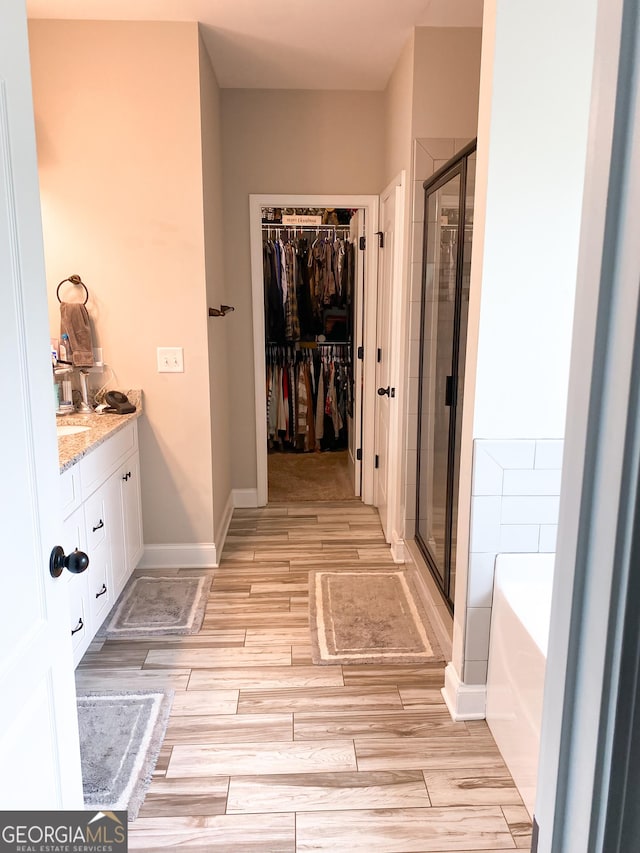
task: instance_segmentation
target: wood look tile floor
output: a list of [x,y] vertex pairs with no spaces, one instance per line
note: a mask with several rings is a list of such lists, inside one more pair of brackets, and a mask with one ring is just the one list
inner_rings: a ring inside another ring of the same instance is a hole
[[220,568],[215,571],[203,627],[198,635],[94,642],[76,671],[79,689],[105,689],[171,686],[176,692],[168,728],[150,788],[136,821],[129,825],[130,850],[160,851],[175,848],[204,853],[299,853],[306,851],[382,853],[443,853],[453,851],[494,853],[530,847],[531,826],[522,801],[485,723],[452,723],[440,694],[445,664],[313,666],[308,628],[308,571],[320,565],[325,569],[394,567],[375,510],[355,501],[350,502],[279,504],[260,509],[235,511]]

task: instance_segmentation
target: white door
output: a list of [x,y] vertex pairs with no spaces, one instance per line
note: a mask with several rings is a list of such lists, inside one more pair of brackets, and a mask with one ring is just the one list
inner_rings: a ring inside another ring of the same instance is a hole
[[0,22],[0,313],[2,320],[0,363],[2,367],[3,415],[0,460],[3,479],[0,519],[3,549],[0,609],[0,802],[3,809],[83,809],[71,642],[64,576],[54,581],[48,566],[50,551],[60,540],[59,485],[46,297],[38,181],[25,10],[22,2],[3,3]]
[[387,541],[390,541],[389,494],[389,453],[390,409],[395,403],[395,389],[391,384],[392,372],[391,331],[392,292],[394,269],[395,247],[396,186],[393,186],[381,196],[380,217],[378,278],[376,344],[376,384],[375,451],[374,488],[374,502],[379,511],[381,522]]

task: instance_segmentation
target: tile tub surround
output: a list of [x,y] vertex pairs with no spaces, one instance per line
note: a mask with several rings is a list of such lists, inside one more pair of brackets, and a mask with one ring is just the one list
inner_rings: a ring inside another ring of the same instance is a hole
[[471,506],[471,520],[463,680],[465,684],[482,684],[486,682],[495,562],[498,553],[551,553],[555,552],[563,447],[563,440],[524,440],[494,441],[477,439],[474,443],[474,461]]
[[142,414],[142,390],[130,390],[125,393],[129,399],[136,407],[136,412],[126,415],[106,414],[76,414],[56,417],[56,426],[69,425],[88,426],[90,430],[72,435],[58,437],[58,446],[60,473],[65,471],[127,424],[136,419]]

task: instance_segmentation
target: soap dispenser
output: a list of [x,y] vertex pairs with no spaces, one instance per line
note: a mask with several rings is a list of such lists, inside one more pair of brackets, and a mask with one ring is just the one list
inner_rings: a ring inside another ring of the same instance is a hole
[[71,354],[71,350],[68,333],[63,333],[60,340],[58,361],[68,364],[72,364]]

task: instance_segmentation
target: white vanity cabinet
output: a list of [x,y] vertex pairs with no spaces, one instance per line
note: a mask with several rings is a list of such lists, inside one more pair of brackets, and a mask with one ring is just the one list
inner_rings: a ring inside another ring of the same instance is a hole
[[68,593],[70,626],[74,652],[74,660],[77,664],[116,600],[142,555],[142,533],[137,422],[133,420],[61,474],[61,500],[64,514],[63,547],[66,554],[77,548],[89,554],[89,568],[76,576],[65,570]]
[[[77,663],[88,643],[88,619],[87,571],[75,576],[65,570],[63,577],[67,585],[69,608],[69,629],[71,633],[74,656],[74,662]],[[61,544],[66,555],[76,550],[87,551],[85,529],[84,508],[79,504],[76,509],[64,520]]]
[[121,497],[123,512],[125,553],[125,561],[128,566],[136,566],[142,557],[143,547],[141,517],[142,513],[141,504],[140,471],[139,456],[137,451],[129,456],[118,472],[121,491]]

